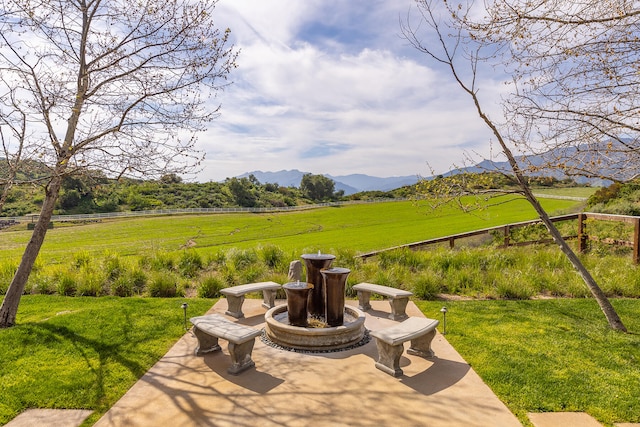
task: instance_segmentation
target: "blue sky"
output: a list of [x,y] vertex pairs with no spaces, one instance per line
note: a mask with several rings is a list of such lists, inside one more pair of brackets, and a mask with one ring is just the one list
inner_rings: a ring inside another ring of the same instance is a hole
[[[490,153],[490,135],[473,110],[471,102],[451,80],[445,69],[437,67],[400,37],[399,19],[405,19],[410,9],[416,10],[411,0],[220,0],[217,9],[218,26],[231,28],[234,43],[241,51],[238,61],[239,66],[230,77],[233,82],[214,100],[222,104],[221,115],[199,139],[199,147],[207,153],[198,181],[220,180],[254,170],[273,171],[296,169],[318,174],[344,175],[358,173],[383,177],[440,173],[463,164],[466,157],[473,156],[478,161]],[[480,85],[491,98],[500,90],[498,82],[487,81]],[[498,112],[495,100],[487,107]]]

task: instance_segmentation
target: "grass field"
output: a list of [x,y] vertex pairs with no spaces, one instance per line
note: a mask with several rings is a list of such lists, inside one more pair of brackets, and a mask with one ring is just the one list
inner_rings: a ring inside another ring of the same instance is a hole
[[559,188],[544,188],[538,187],[533,190],[535,194],[545,195],[546,196],[560,196],[584,198],[588,198],[600,188],[596,187],[581,187]]
[[[432,238],[536,218],[534,211],[524,199],[512,197],[510,202],[475,213],[464,213],[452,207],[433,212],[425,205],[408,201],[349,205],[286,213],[258,214],[225,214],[170,216],[108,220],[98,223],[68,226],[57,226],[48,232],[40,257],[45,262],[68,262],[70,252],[84,251],[93,254],[109,251],[124,255],[140,255],[154,250],[177,251],[191,240],[195,242],[197,251],[210,251],[219,249],[256,247],[266,242],[278,246],[296,258],[305,251],[329,251],[347,248],[357,252],[364,252]],[[18,260],[30,236],[29,230],[0,231],[0,258]],[[576,201],[543,199],[542,204],[552,214],[567,213],[578,205]]]

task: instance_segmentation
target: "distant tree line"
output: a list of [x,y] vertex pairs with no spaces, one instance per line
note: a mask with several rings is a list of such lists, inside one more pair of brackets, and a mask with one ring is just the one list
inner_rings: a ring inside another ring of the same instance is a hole
[[[388,192],[367,192],[345,197],[343,190],[335,191],[335,181],[322,175],[307,174],[303,176],[300,187],[282,186],[275,183],[260,183],[255,176],[228,178],[222,182],[193,183],[184,181],[181,177],[175,174],[167,174],[156,180],[139,180],[124,178],[118,180],[107,178],[97,173],[76,176],[68,176],[64,178],[56,207],[55,214],[77,214],[164,209],[241,207],[279,207],[294,206],[321,202],[358,199],[403,197],[407,195],[408,190],[396,190]],[[42,192],[36,184],[13,186],[0,213],[3,217],[21,216],[33,213],[38,213],[43,199]]]
[[[205,183],[185,182],[176,174],[165,174],[159,180],[111,179],[99,173],[65,177],[56,206],[55,214],[82,214],[163,209],[246,207],[277,207],[296,206],[322,202],[412,197],[424,192],[424,182],[416,186],[408,186],[388,191],[366,191],[344,196],[344,190],[335,190],[335,181],[323,175],[304,174],[299,187],[283,186],[273,183],[262,183],[254,176],[228,178],[221,182],[209,182]],[[36,179],[31,179],[31,184],[16,185],[12,188],[0,213],[0,217],[15,217],[39,212],[43,197]],[[464,182],[471,190],[486,189],[511,189],[515,184],[512,177],[500,173],[487,172],[456,175],[452,177],[436,177],[430,181],[449,180]],[[549,177],[533,177],[529,179],[534,187],[566,187],[577,186],[571,179],[561,180]]]

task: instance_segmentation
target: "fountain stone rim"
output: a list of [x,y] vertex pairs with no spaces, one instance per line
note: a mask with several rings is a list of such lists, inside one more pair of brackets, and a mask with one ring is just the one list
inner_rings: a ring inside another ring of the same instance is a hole
[[361,342],[366,344],[366,330],[364,325],[366,317],[365,313],[355,307],[345,305],[345,310],[355,319],[339,326],[323,328],[315,328],[294,326],[278,321],[275,316],[289,310],[285,304],[270,308],[265,314],[265,335],[268,340],[286,349],[306,351],[337,351],[352,348]]

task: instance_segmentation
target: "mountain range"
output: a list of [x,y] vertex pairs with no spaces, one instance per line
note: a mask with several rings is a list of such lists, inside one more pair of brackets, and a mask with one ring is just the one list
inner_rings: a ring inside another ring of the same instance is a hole
[[[390,191],[405,186],[415,184],[419,179],[418,175],[412,176],[401,176],[384,178],[371,176],[363,174],[355,174],[340,176],[335,176],[323,174],[335,182],[335,191],[343,190],[345,195],[366,191]],[[284,170],[276,172],[268,172],[258,171],[248,172],[236,177],[238,178],[246,177],[253,175],[260,183],[272,183],[287,187],[299,187],[303,176],[307,173],[295,169],[291,170]]]
[[[517,157],[518,163],[527,164],[540,168],[535,172],[527,174],[531,176],[540,176],[553,177],[560,180],[568,177],[561,170],[545,167],[557,163],[556,159],[568,159],[563,161],[567,169],[590,163],[608,165],[601,171],[604,176],[616,176],[628,179],[637,172],[634,170],[625,170],[626,158],[623,152],[616,154],[608,153],[606,148],[596,150],[583,147],[572,147],[568,148],[551,150],[542,154],[525,156],[527,158]],[[390,177],[384,178],[371,176],[363,174],[355,174],[338,176],[324,175],[334,181],[336,190],[343,190],[345,195],[366,191],[390,191],[401,187],[415,184],[421,179],[418,175]],[[307,173],[295,169],[276,172],[253,171],[242,174],[238,178],[247,177],[252,174],[262,183],[274,183],[286,187],[290,186],[299,187],[303,176]],[[484,160],[474,166],[458,168],[441,175],[448,176],[464,173],[478,173],[496,171],[508,173],[512,170],[507,161],[498,161]],[[577,176],[571,177],[577,184],[589,184],[595,187],[602,187],[610,185],[613,181],[597,178],[589,178]],[[606,159],[601,162],[600,158],[606,155]],[[430,179],[435,177],[424,177]]]

